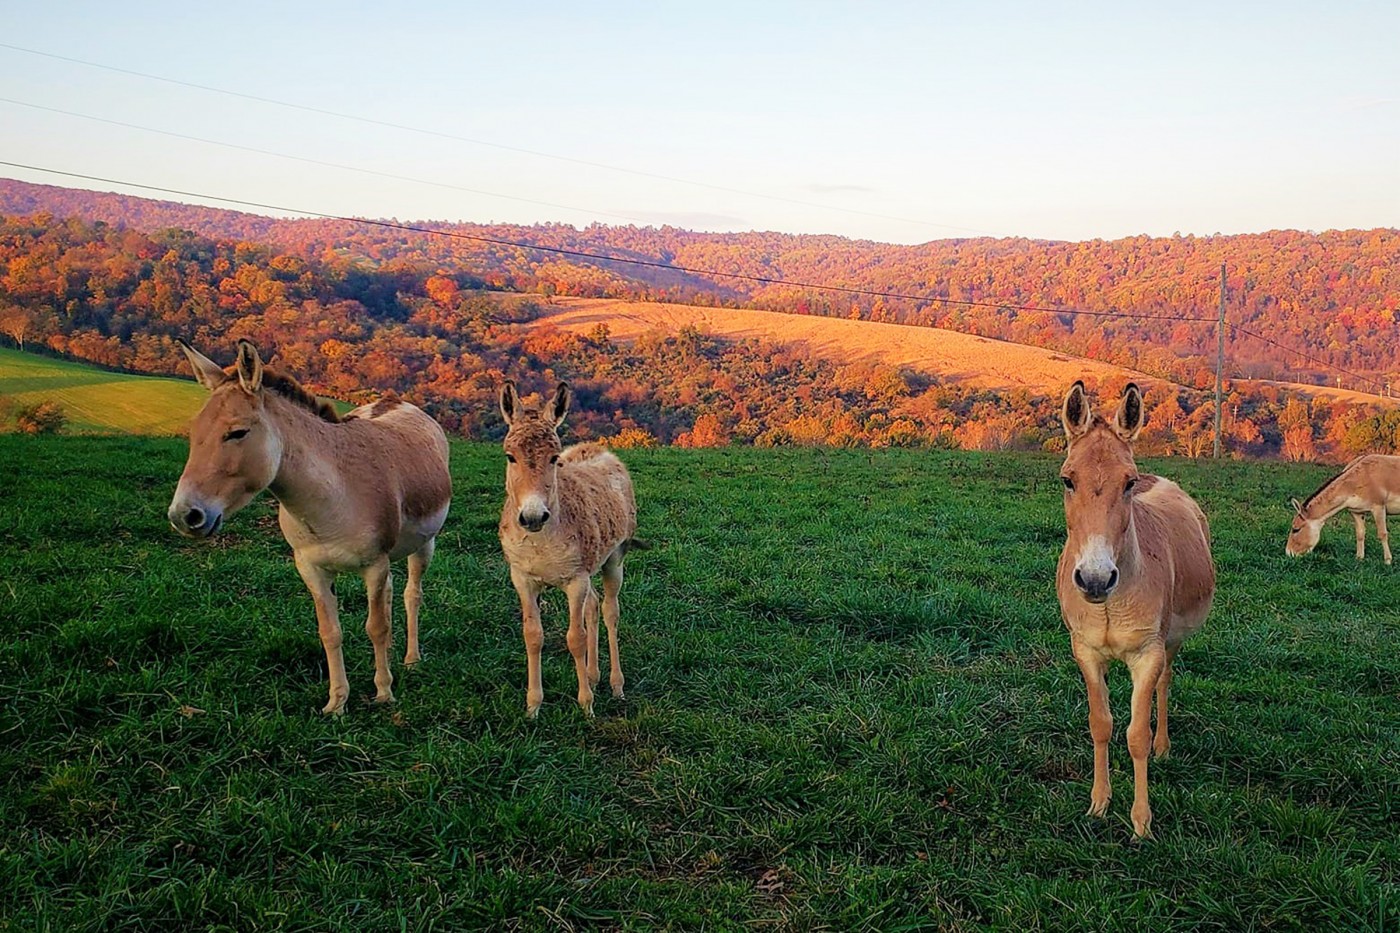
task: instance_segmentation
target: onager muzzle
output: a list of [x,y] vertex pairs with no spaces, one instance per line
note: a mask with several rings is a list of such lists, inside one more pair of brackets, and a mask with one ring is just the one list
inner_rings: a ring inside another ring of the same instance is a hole
[[1086,571],[1082,565],[1074,570],[1073,579],[1075,584],[1089,602],[1097,604],[1103,603],[1116,588],[1119,580],[1119,572],[1116,566],[1110,566],[1106,575],[1099,566]]
[[542,530],[552,516],[542,496],[533,495],[526,498],[522,505],[518,518],[522,527],[532,533]]
[[205,538],[216,534],[222,525],[224,516],[223,510],[216,506],[196,503],[182,496],[178,491],[167,512],[170,525],[182,535],[193,538]]

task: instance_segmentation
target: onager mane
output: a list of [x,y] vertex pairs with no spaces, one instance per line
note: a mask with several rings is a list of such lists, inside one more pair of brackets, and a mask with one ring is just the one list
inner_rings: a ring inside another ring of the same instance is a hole
[[[311,412],[324,421],[331,423],[338,423],[342,421],[333,403],[318,398],[304,387],[293,377],[280,371],[264,367],[262,373],[262,387],[271,390],[281,397]],[[237,365],[224,368],[225,375],[231,379],[237,379]]]

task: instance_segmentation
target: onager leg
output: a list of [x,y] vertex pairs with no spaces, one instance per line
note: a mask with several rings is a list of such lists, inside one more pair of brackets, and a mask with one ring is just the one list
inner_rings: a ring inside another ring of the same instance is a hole
[[599,614],[599,600],[596,592],[590,584],[586,602],[584,615],[588,638],[587,671],[590,688],[596,690],[600,678],[599,663],[599,633],[600,629]]
[[543,699],[540,656],[543,643],[543,633],[538,602],[539,590],[532,580],[512,568],[511,577],[521,602],[523,634],[527,658],[527,704],[526,715],[528,719],[536,718]]
[[295,553],[294,558],[297,568],[313,597],[316,611],[319,633],[327,659],[329,686],[329,699],[322,712],[329,715],[343,714],[348,697],[349,689],[342,655],[342,632],[338,620],[337,601],[333,591],[333,574],[304,558],[301,553]]
[[1356,557],[1357,561],[1364,560],[1365,552],[1365,545],[1366,533],[1365,528],[1364,513],[1360,512],[1351,512],[1354,523],[1356,539]]
[[1108,766],[1108,752],[1112,729],[1112,717],[1109,705],[1106,677],[1107,662],[1102,656],[1086,649],[1081,650],[1076,644],[1074,655],[1085,681],[1088,700],[1090,730],[1094,745],[1094,774],[1090,806],[1086,815],[1102,816],[1106,814],[1111,797],[1111,785]]
[[1164,668],[1165,654],[1162,645],[1158,642],[1145,645],[1129,662],[1133,685],[1131,718],[1127,733],[1128,745],[1134,768],[1134,800],[1131,812],[1135,835],[1139,838],[1150,838],[1152,817],[1148,797],[1148,752],[1152,743],[1151,712],[1153,693],[1158,684]]
[[578,702],[585,715],[591,717],[593,713],[593,692],[589,682],[587,652],[588,636],[586,618],[587,603],[592,592],[592,585],[589,577],[583,576],[570,581],[564,589],[568,597],[570,621],[567,636],[568,647],[574,660],[578,685]]
[[389,652],[392,642],[392,576],[390,560],[386,555],[363,571],[368,601],[368,611],[365,628],[373,647],[375,667],[376,703],[393,702],[392,683],[393,679],[389,659]]
[[416,552],[410,555],[407,560],[407,581],[403,594],[407,624],[405,665],[414,665],[422,658],[419,649],[419,616],[422,599],[421,579],[431,563],[435,548],[435,539],[430,539]]
[[623,557],[621,549],[613,552],[605,562],[602,570],[603,578],[603,603],[602,610],[605,623],[607,627],[610,651],[610,681],[613,697],[620,699],[624,698],[624,687],[625,679],[621,668],[618,644],[618,628],[620,620],[619,595],[623,580]]
[[1377,532],[1382,548],[1385,564],[1392,565],[1392,556],[1388,541],[1387,514],[1386,506],[1382,504],[1372,508],[1372,515],[1377,527]]
[[1157,706],[1157,720],[1153,746],[1154,758],[1166,758],[1170,753],[1170,740],[1168,728],[1168,704],[1170,687],[1173,676],[1173,667],[1174,659],[1179,649],[1179,645],[1174,648],[1166,648],[1164,665],[1157,682],[1156,694]]

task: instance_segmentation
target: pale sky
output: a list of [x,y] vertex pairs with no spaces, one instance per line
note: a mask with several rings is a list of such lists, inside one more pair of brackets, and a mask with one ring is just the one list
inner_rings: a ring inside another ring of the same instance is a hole
[[[1062,239],[1400,226],[1400,3],[803,3],[298,3],[35,3],[0,0],[0,43],[476,140],[467,142],[299,111],[0,47],[0,98],[364,170],[315,165],[0,102],[0,159],[324,212],[415,220],[670,224],[696,229],[829,233],[903,243],[981,234]],[[59,185],[119,189],[0,167],[0,175]]]

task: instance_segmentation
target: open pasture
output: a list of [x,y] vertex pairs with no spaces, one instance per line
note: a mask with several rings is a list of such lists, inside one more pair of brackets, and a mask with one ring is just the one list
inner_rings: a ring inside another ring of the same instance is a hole
[[[497,445],[454,443],[455,502],[425,587],[421,666],[395,669],[397,704],[375,707],[362,584],[349,574],[338,581],[352,699],[346,717],[322,718],[326,675],[311,604],[264,496],[211,543],[178,539],[164,517],[186,450],[180,439],[4,437],[0,450],[0,929],[298,929],[607,928],[986,929],[1393,929],[1400,924],[1400,571],[1354,560],[1350,526],[1336,522],[1307,559],[1284,557],[1288,495],[1305,495],[1328,474],[1321,468],[1252,463],[1150,462],[1198,499],[1212,522],[1220,581],[1214,612],[1177,659],[1170,759],[1151,763],[1155,841],[1131,841],[1126,670],[1112,669],[1114,798],[1107,820],[1086,818],[1092,757],[1084,692],[1052,590],[1063,531],[1057,456],[901,451],[751,450],[623,452],[637,485],[640,533],[657,547],[629,558],[621,630],[628,700],[599,695],[595,721],[578,712],[561,594],[545,596],[544,707],[535,723],[524,718],[525,663],[518,608],[495,537],[504,465]],[[402,603],[395,601],[396,644],[402,646]]]
[[143,376],[106,371],[89,365],[0,347],[0,396],[11,398],[17,403],[58,402],[68,419],[68,430],[83,433],[129,433],[168,435],[179,434],[204,402],[207,394],[191,380]]

